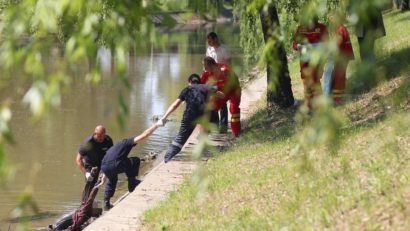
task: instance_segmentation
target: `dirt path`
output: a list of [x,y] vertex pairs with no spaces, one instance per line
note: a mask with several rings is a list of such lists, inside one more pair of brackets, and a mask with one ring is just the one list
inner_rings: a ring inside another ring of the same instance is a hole
[[[191,160],[189,152],[197,142],[198,129],[196,129],[193,133],[181,152],[171,161],[166,164],[161,163],[144,176],[141,184],[137,187],[133,193],[127,194],[120,198],[113,208],[88,226],[85,230],[90,231],[102,231],[107,230],[111,231],[130,230],[139,230],[141,223],[140,218],[144,212],[158,204],[161,201],[166,199],[169,192],[176,190],[183,181],[185,176],[192,173],[198,167],[198,162]],[[266,77],[260,77],[249,84],[242,90],[241,107],[241,119],[245,119],[252,114],[252,106],[262,95],[266,90]],[[216,145],[228,145],[222,140],[214,141]],[[163,158],[161,155],[159,158]]]

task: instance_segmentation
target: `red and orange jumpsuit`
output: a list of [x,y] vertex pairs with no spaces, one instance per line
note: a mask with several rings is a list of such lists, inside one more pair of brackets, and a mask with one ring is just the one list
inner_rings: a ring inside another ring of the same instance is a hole
[[343,98],[346,82],[346,71],[349,60],[354,59],[354,55],[347,28],[342,25],[337,28],[336,33],[339,53],[336,59],[334,69],[332,74],[331,93],[333,100],[336,105],[343,102]]
[[[301,77],[303,82],[305,99],[308,106],[311,108],[312,100],[314,96],[320,95],[321,91],[321,87],[320,80],[323,71],[319,64],[310,64],[309,61],[304,61],[300,60],[300,67]],[[315,23],[312,27],[307,27],[299,26],[296,32],[294,41],[293,42],[293,49],[298,50],[300,46],[297,45],[315,44],[323,42],[328,39],[328,34],[327,27],[323,24],[319,23]]]
[[241,89],[238,77],[233,71],[230,71],[228,64],[220,64],[216,64],[220,67],[221,71],[218,75],[211,72],[204,71],[201,76],[201,83],[204,84],[209,83],[217,87],[221,91],[225,94],[225,99],[217,99],[213,98],[212,101],[213,106],[213,110],[219,110],[229,100],[229,108],[231,115],[231,120],[230,122],[233,135],[238,137],[241,129],[240,116],[240,111]]

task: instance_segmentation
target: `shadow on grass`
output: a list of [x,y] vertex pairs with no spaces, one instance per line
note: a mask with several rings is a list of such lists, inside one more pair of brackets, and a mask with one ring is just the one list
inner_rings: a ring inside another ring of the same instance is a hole
[[[392,114],[401,111],[406,111],[410,110],[410,76],[405,76],[393,79],[380,86],[376,89],[355,102],[353,107],[343,111],[349,119],[349,125],[341,130],[341,134],[346,135],[353,134],[362,129],[370,129],[375,126],[384,121]],[[297,108],[291,108],[282,110],[270,111],[266,109],[261,109],[255,113],[248,120],[244,121],[244,125],[243,132],[238,143],[255,144],[259,144],[267,142],[273,142],[285,139],[293,136],[298,132],[297,128],[297,123],[294,119],[297,112]]]
[[341,131],[345,134],[349,134],[358,130],[358,129],[371,128],[389,117],[389,115],[400,111],[406,111],[410,110],[410,76],[403,76],[389,81],[376,90],[372,92],[368,95],[357,101],[352,109],[347,109],[345,112],[350,121],[350,125]]
[[356,71],[349,79],[347,85],[348,92],[355,94],[365,93],[369,91],[381,83],[387,80],[395,78],[406,71],[406,70],[410,70],[408,63],[408,60],[410,60],[410,48],[405,48],[401,50],[392,54],[388,57],[377,61],[376,64],[369,64],[363,63],[359,64]]
[[287,138],[291,137],[295,132],[295,127],[296,123],[294,120],[295,115],[298,109],[292,106],[291,108],[274,110],[271,111],[267,109],[261,109],[255,113],[248,119],[244,123],[243,134],[240,138],[240,141],[247,142],[247,143],[252,142],[259,143],[270,142]]

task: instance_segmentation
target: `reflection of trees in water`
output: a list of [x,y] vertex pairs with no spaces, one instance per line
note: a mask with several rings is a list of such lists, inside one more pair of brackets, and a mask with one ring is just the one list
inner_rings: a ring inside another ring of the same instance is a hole
[[112,55],[111,50],[103,47],[100,47],[97,52],[97,55],[96,62],[99,67],[101,71],[104,76],[109,76],[112,72]]

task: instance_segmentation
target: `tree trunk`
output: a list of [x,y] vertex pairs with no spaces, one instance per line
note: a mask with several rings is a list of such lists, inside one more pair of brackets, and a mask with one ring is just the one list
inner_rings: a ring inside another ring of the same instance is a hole
[[399,7],[399,1],[401,0],[392,0],[393,9],[398,9]]
[[276,8],[271,3],[268,6],[260,11],[260,15],[265,43],[272,39],[275,43],[271,53],[273,58],[268,59],[267,68],[267,80],[268,84],[267,91],[267,99],[268,107],[275,105],[281,108],[285,108],[294,105],[294,99],[288,67],[288,63],[285,49],[282,42],[278,39],[275,39],[274,33],[279,33],[280,29],[278,16]]
[[400,6],[400,10],[403,11],[409,10],[409,0],[401,0]]

